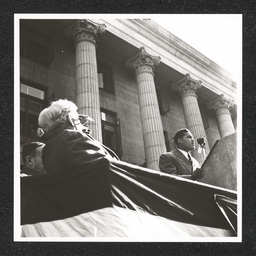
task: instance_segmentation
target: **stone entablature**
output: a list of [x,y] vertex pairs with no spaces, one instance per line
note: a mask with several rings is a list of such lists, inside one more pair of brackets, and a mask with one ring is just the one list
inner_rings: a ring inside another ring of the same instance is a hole
[[168,31],[163,28],[153,21],[147,20],[148,21],[128,19],[117,19],[115,20],[103,20],[99,21],[106,24],[106,30],[124,40],[139,49],[142,45],[146,47],[148,52],[161,57],[161,62],[174,69],[182,74],[190,73],[196,80],[202,80],[204,86],[219,95],[219,94],[223,93],[231,98],[236,98],[237,88],[236,83],[232,80],[232,76],[225,70],[205,56]]

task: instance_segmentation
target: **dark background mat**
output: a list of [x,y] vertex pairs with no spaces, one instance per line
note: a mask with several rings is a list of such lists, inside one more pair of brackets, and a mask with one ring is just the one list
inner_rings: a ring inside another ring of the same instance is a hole
[[[15,1],[1,0],[1,22],[0,26],[1,54],[0,61],[1,65],[0,105],[0,128],[1,134],[0,138],[1,152],[0,168],[1,174],[1,202],[0,213],[1,219],[0,223],[1,232],[0,255],[55,255],[158,255],[254,255],[256,250],[255,211],[255,190],[256,186],[255,177],[255,161],[256,157],[255,148],[256,141],[255,130],[256,96],[255,89],[256,81],[255,77],[256,65],[255,47],[256,43],[256,5],[254,0],[242,1],[198,1],[147,0],[143,1],[125,0],[114,1],[92,0],[83,1],[75,0],[54,1],[44,0],[31,1],[25,0]],[[14,100],[13,94],[14,86],[14,63],[14,13],[135,13],[180,14],[184,13],[199,14],[243,14],[243,142],[242,146],[243,154],[243,222],[242,243],[122,243],[75,243],[71,242],[65,243],[46,242],[42,243],[34,242],[13,242],[13,235],[13,122]]]

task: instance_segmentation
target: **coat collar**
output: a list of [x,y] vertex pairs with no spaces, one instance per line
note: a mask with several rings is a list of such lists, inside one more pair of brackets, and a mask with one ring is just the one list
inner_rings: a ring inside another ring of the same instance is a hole
[[177,149],[176,149],[173,151],[177,158],[177,162],[178,160],[191,174],[193,169],[193,168],[187,158]]
[[51,137],[55,136],[66,129],[73,129],[75,128],[69,125],[65,122],[66,123],[60,123],[52,129],[44,134],[46,135],[44,136],[46,141]]
[[33,170],[28,167],[25,166],[21,171],[21,174],[25,174],[29,176],[39,175],[38,174],[37,172]]

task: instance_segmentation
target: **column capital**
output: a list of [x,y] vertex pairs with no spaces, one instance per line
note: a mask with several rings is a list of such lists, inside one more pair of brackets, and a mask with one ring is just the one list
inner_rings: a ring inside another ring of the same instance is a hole
[[137,75],[140,73],[146,72],[153,73],[154,66],[159,65],[161,58],[158,56],[153,56],[147,53],[144,47],[141,47],[136,55],[130,58],[126,61],[126,66],[135,70]]
[[234,100],[226,98],[224,95],[225,94],[222,94],[215,99],[207,103],[207,107],[216,111],[216,114],[230,114],[230,110],[233,108],[235,108],[235,104]]
[[172,83],[171,87],[174,91],[178,91],[181,95],[182,97],[189,96],[193,96],[197,97],[196,94],[197,89],[201,88],[202,86],[202,81],[193,79],[190,76],[190,74],[185,74],[185,76],[181,79],[180,80],[173,83]]
[[84,19],[82,20],[78,20],[73,24],[66,29],[65,33],[67,36],[71,36],[75,38],[76,42],[76,44],[81,41],[89,41],[95,44],[96,46],[96,40],[97,34],[102,33],[105,31],[106,25],[104,24],[100,24],[92,21],[88,19]]

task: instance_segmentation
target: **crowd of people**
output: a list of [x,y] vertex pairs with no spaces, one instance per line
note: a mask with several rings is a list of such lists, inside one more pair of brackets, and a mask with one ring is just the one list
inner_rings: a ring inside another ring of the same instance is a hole
[[[77,106],[72,102],[65,99],[61,99],[51,103],[49,107],[44,109],[40,114],[38,120],[39,127],[38,134],[45,143],[39,142],[31,142],[24,145],[22,152],[22,157],[24,165],[21,171],[21,176],[40,175],[47,173],[68,172],[77,170],[102,158],[106,158],[119,160],[114,152],[91,136],[88,124],[92,119],[86,115],[79,115],[77,111]],[[174,137],[175,149],[170,152],[166,152],[161,155],[159,159],[159,168],[161,172],[167,173],[173,175],[177,175],[190,180],[200,180],[204,175],[197,160],[192,157],[191,153],[195,148],[195,140],[191,132],[188,129],[184,128],[177,131]]]

